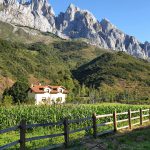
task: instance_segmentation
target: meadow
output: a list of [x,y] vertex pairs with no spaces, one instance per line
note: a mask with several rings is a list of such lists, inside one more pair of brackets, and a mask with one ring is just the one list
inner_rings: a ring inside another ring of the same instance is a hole
[[[150,108],[150,106],[146,105],[132,105],[113,103],[102,103],[100,104],[82,104],[78,105],[74,104],[59,105],[53,106],[32,106],[34,105],[29,106],[25,105],[6,107],[0,107],[0,129],[5,129],[5,128],[14,126],[19,124],[21,119],[26,119],[28,125],[29,124],[46,123],[53,122],[57,122],[62,120],[66,117],[69,119],[76,119],[83,118],[91,116],[94,112],[97,114],[106,114],[111,113],[115,110],[118,112],[124,112],[128,110],[129,109],[133,110],[137,110],[140,108]],[[59,127],[53,126],[55,127],[40,127],[27,130],[27,137],[39,136],[44,135],[63,132],[63,127]],[[30,149],[35,149],[38,147],[45,146],[62,143],[64,141],[62,137],[56,137],[58,138],[52,138],[44,140],[40,140],[27,143],[27,148]],[[18,131],[14,131],[9,133],[3,134],[0,135],[0,146],[1,146],[8,143],[18,139],[19,137],[19,133]],[[83,131],[71,135],[70,139],[73,140],[83,137],[92,133],[92,130],[85,130],[87,131]],[[71,124],[70,126],[70,130],[78,129],[83,127],[92,125],[92,121],[84,121],[86,122],[75,124]],[[108,119],[98,121],[101,122],[112,121],[111,118],[106,118]],[[105,128],[100,128],[99,131],[106,129],[106,126]],[[12,149],[17,149],[18,146],[14,146],[16,147],[12,147]],[[109,126],[107,128],[110,129],[113,127]]]

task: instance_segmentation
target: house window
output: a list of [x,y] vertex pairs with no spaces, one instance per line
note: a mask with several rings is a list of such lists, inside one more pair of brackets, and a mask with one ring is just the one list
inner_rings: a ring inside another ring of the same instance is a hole
[[46,89],[46,92],[49,93],[49,89]]
[[58,92],[63,93],[63,90],[61,89],[58,90],[60,91]]
[[42,97],[42,102],[46,103],[46,97]]

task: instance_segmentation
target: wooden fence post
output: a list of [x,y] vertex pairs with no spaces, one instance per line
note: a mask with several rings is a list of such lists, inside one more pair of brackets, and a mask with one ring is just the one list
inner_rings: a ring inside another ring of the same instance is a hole
[[25,144],[26,140],[25,142],[26,138],[25,140],[26,126],[26,120],[21,120],[20,125],[20,150],[25,150]]
[[114,132],[118,131],[117,130],[117,116],[116,109],[113,113],[113,120],[114,128]]
[[69,125],[68,118],[65,118],[64,121],[64,133],[65,147],[67,148],[69,144]]
[[143,124],[142,119],[143,121],[142,114],[142,109],[140,107],[140,124],[141,126]]
[[96,117],[96,113],[93,113],[92,120],[93,118],[93,134],[94,138],[97,138],[97,130]]
[[128,112],[128,116],[129,128],[130,130],[132,128],[131,123],[131,109],[129,109]]

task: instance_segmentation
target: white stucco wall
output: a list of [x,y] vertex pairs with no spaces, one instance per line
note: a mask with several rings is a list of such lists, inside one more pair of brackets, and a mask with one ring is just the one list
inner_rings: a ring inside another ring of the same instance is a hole
[[[44,98],[46,98],[46,100],[49,100],[50,96],[50,94],[48,93],[45,93],[41,94],[35,94],[35,103],[36,105],[43,104],[44,104],[42,100]],[[48,104],[51,104],[51,101],[47,101]]]
[[65,101],[67,95],[65,94],[60,93],[54,94],[46,93],[42,93],[44,94],[35,94],[35,103],[36,105],[43,104],[44,104],[42,100],[44,98],[46,98],[48,104],[53,104],[54,101],[56,104],[57,100],[56,102],[57,98],[61,98],[62,99],[60,103],[65,103],[66,99]]
[[66,97],[66,94],[58,93],[56,94],[51,94],[51,98],[50,96],[51,100],[54,100],[52,101],[56,102],[57,98],[61,98],[61,100],[62,98],[61,103],[65,103],[66,99],[65,101]]

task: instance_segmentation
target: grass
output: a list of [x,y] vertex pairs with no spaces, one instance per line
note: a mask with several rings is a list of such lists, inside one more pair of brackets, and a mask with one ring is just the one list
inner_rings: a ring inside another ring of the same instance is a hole
[[[119,131],[115,134],[110,134],[98,137],[97,139],[93,139],[93,137],[92,136],[86,139],[87,138],[81,138],[77,139],[74,141],[72,143],[68,148],[68,150],[77,150],[75,149],[82,150],[90,150],[88,149],[97,150],[99,149],[104,150],[148,150],[150,149],[150,145],[149,141],[150,137],[150,124],[148,123],[149,124],[144,124],[143,127],[136,126],[133,130],[123,130]],[[61,150],[66,149],[62,147]],[[59,147],[58,149],[60,149]]]
[[84,141],[84,144],[81,144],[79,145],[80,149],[92,149],[92,147],[96,149],[109,150],[148,150],[150,149],[150,145],[149,141],[150,137],[150,124],[146,124],[146,126],[141,128],[137,128],[129,131],[130,130],[123,130],[114,135],[108,135],[99,137],[95,140],[96,139],[88,140]]
[[[127,150],[148,150],[150,149],[150,145],[149,141],[150,137],[150,127],[146,127],[148,128],[133,130],[132,132],[128,133],[124,133],[123,135],[119,136],[118,136],[108,139],[107,146],[106,144],[107,149],[116,150],[116,149],[120,150],[118,149]],[[107,141],[106,139],[105,141]]]
[[[131,131],[127,131],[123,130],[114,135],[109,135],[98,137],[96,140],[91,137],[90,139],[86,140],[83,139],[85,138],[80,138],[82,139],[78,140],[77,141],[78,137],[83,137],[82,133],[75,134],[73,135],[74,137],[72,138],[76,139],[68,149],[70,150],[74,149],[87,150],[97,148],[97,149],[108,150],[148,150],[150,149],[150,145],[149,141],[150,137],[150,126],[147,127],[135,129]],[[27,143],[27,149],[32,150],[42,147],[53,147],[53,144],[58,144],[59,142],[62,143],[63,139],[63,137],[58,138],[60,139],[51,139],[41,140],[30,142]],[[12,132],[9,136],[6,133],[3,137],[6,142],[11,141],[12,137],[15,140],[17,140],[17,135],[19,138],[19,135],[14,132]],[[37,136],[38,136],[41,134],[43,134],[44,130],[38,130],[40,131],[36,131],[36,133],[28,133],[28,137]],[[19,149],[19,145],[12,147],[11,150]],[[48,132],[46,129],[45,132]],[[63,147],[60,149],[64,149]]]

